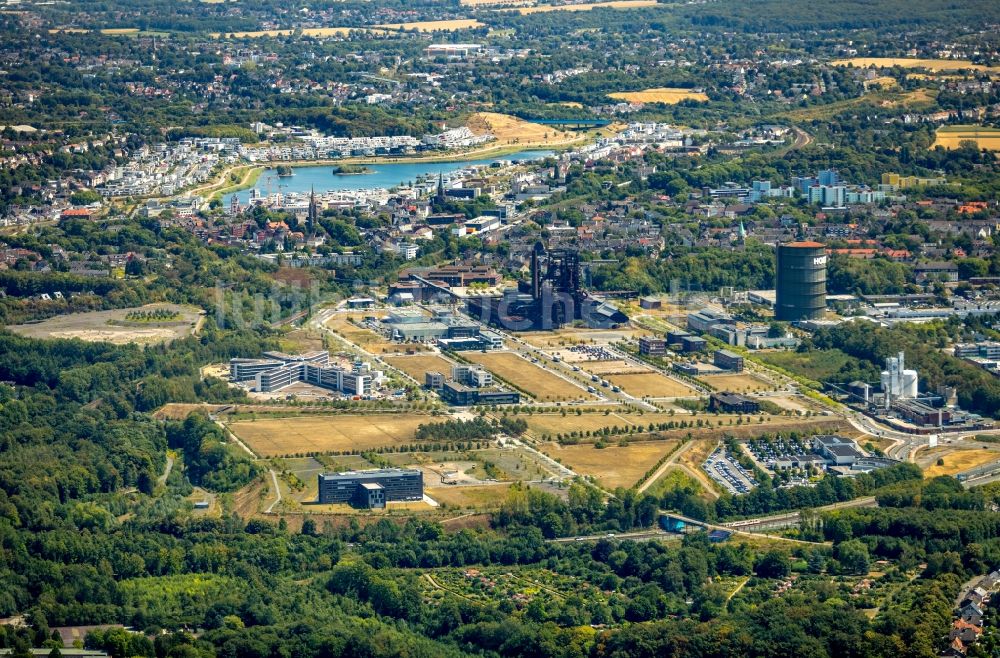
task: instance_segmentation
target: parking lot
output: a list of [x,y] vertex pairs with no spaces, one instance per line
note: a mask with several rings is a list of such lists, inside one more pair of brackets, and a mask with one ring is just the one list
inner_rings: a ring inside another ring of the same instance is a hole
[[703,470],[715,481],[721,485],[730,493],[734,495],[740,495],[748,493],[757,486],[752,474],[740,465],[736,457],[725,446],[719,446],[702,465]]

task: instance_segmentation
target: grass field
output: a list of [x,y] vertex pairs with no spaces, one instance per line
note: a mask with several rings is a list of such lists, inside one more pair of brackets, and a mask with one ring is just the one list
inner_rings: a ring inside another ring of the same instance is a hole
[[448,486],[431,487],[425,488],[425,493],[431,498],[443,506],[462,508],[472,508],[484,510],[498,509],[506,496],[509,483],[500,483],[493,485]]
[[900,67],[907,68],[923,68],[933,71],[958,70],[969,69],[985,71],[993,69],[986,66],[973,63],[967,60],[935,59],[905,58],[889,58],[875,57],[871,58],[859,57],[857,58],[837,60],[830,62],[835,66],[853,66],[859,68],[867,68],[871,67],[880,68]]
[[523,15],[556,11],[590,11],[596,8],[627,9],[649,7],[657,5],[657,0],[612,0],[614,1],[583,4],[549,5],[540,5],[529,7],[524,7],[508,10],[506,11],[516,11]]
[[425,374],[429,371],[437,371],[449,378],[451,370],[452,363],[437,355],[410,355],[405,356],[388,356],[383,359],[392,366],[408,374],[422,384],[425,380]]
[[646,103],[675,104],[684,100],[709,101],[707,95],[701,92],[693,92],[687,89],[673,88],[651,88],[642,91],[624,92],[608,93],[608,97],[633,103]]
[[592,399],[592,396],[583,389],[535,365],[514,353],[506,352],[489,352],[487,353],[471,353],[467,355],[470,360],[485,367],[501,379],[517,386],[539,401],[546,402],[565,401],[583,399]]
[[947,149],[955,149],[960,147],[963,141],[973,141],[977,143],[978,148],[993,151],[1000,151],[1000,129],[980,126],[945,126],[937,129],[935,140],[931,148],[941,146]]
[[[928,478],[943,475],[953,475],[991,462],[1000,460],[1000,451],[970,448],[951,451],[948,447],[920,453],[921,455],[930,459],[930,465],[925,469],[924,474]],[[943,461],[943,465],[936,464],[939,458]]]
[[620,386],[626,392],[633,396],[644,397],[648,396],[653,398],[676,397],[695,395],[695,390],[686,385],[655,372],[610,375],[606,377],[612,384]]
[[559,461],[582,475],[593,475],[605,488],[631,487],[664,456],[670,454],[680,443],[676,440],[635,442],[625,446],[610,445],[602,449],[597,449],[591,444],[560,446],[556,444],[548,444],[542,448],[549,456]]
[[399,30],[410,31],[414,30],[422,32],[447,31],[453,31],[483,27],[485,24],[473,19],[456,19],[454,20],[424,21],[404,23],[382,24],[374,27],[392,30]]
[[758,354],[759,358],[766,363],[774,365],[786,370],[796,375],[816,381],[822,381],[830,379],[846,365],[852,362],[852,358],[844,352],[835,349],[817,350],[802,353],[791,351],[762,352]]
[[748,393],[773,390],[773,387],[762,380],[750,374],[722,374],[720,375],[706,375],[698,377],[698,379],[710,385],[719,391],[725,391],[743,393]]
[[529,122],[509,115],[490,112],[478,112],[471,115],[466,124],[473,133],[480,134],[490,133],[495,136],[498,142],[505,144],[540,145],[550,145],[571,142],[579,137],[576,133],[559,131],[552,127]]
[[321,453],[350,451],[355,452],[382,447],[398,446],[412,442],[417,428],[420,424],[432,422],[432,417],[421,415],[384,414],[358,416],[336,415],[282,418],[263,418],[252,421],[241,421],[230,424],[228,428],[257,454],[263,457],[286,456],[300,453],[317,452]]

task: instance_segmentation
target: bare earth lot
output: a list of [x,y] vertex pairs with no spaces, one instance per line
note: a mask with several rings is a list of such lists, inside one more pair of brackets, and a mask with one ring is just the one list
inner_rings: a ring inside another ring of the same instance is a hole
[[542,369],[523,358],[510,352],[493,352],[489,353],[468,353],[469,360],[484,366],[498,377],[512,383],[525,390],[537,400],[545,402],[563,401],[593,398],[585,390],[549,372]]
[[582,444],[567,446],[561,446],[557,444],[548,444],[542,449],[550,456],[560,461],[582,475],[592,475],[604,486],[610,489],[633,486],[662,457],[672,452],[680,442],[676,440],[635,442],[625,446],[610,445],[602,449],[595,448],[593,444]]
[[261,419],[231,423],[228,428],[258,455],[265,457],[284,456],[310,452],[354,452],[382,447],[396,446],[412,442],[417,428],[420,424],[432,422],[432,418],[424,415],[383,414],[358,416],[340,415]]
[[690,396],[696,394],[694,390],[686,385],[666,377],[656,372],[610,375],[606,378],[613,384],[620,386],[624,391],[634,396],[643,397],[647,396],[656,398]]
[[[52,317],[41,322],[10,326],[9,330],[28,337],[44,339],[50,338],[79,339],[89,342],[107,342],[117,344],[153,344],[165,342],[190,335],[197,325],[201,315],[200,310],[173,304],[152,304],[141,307],[70,314]],[[179,313],[178,319],[162,322],[133,322],[125,319],[131,311],[149,311],[157,309],[167,309]]]

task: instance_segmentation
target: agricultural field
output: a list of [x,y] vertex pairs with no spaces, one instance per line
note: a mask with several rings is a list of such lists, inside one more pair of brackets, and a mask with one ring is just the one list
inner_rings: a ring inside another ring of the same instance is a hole
[[753,375],[744,373],[745,374],[729,374],[707,375],[699,376],[698,379],[711,386],[718,391],[724,391],[742,393],[750,393],[774,390],[773,386]]
[[[919,464],[925,467],[924,474],[928,478],[943,475],[955,475],[964,471],[996,461],[1000,461],[1000,446],[996,449],[968,448],[954,448],[950,446],[945,446],[919,452],[917,460]],[[938,460],[944,461],[940,466]]]
[[[8,326],[9,331],[33,338],[44,339],[51,338],[78,339],[88,342],[107,342],[119,345],[128,344],[146,345],[163,343],[190,335],[200,323],[203,313],[200,309],[172,304],[151,304],[146,306],[104,311],[98,311],[60,315],[36,323]],[[155,312],[160,310],[176,313],[176,318],[162,321],[129,319],[131,314]]]
[[392,30],[415,31],[424,32],[447,31],[455,31],[483,27],[485,24],[473,19],[457,19],[453,20],[423,21],[414,22],[386,24],[377,25],[374,27]]
[[834,66],[853,66],[857,68],[889,68],[893,67],[912,68],[922,68],[934,71],[947,71],[971,69],[981,71],[992,70],[996,68],[973,63],[967,60],[935,59],[905,58],[871,57],[858,57],[856,58],[836,60],[830,63]]
[[963,142],[968,141],[976,142],[978,148],[993,151],[1000,151],[1000,129],[980,126],[945,126],[937,129],[935,140],[931,148],[940,146],[946,149],[958,149]]
[[388,356],[383,359],[390,365],[404,372],[414,378],[422,385],[425,380],[425,374],[430,371],[437,371],[449,377],[453,363],[442,357],[435,354],[433,355],[420,355]]
[[612,0],[614,1],[583,4],[545,5],[541,5],[511,9],[505,11],[516,11],[523,15],[556,11],[590,11],[597,8],[622,9],[631,9],[655,6],[658,0]]
[[538,145],[542,146],[572,142],[580,136],[575,133],[559,131],[553,127],[529,122],[509,115],[490,112],[478,112],[471,115],[466,124],[474,134],[484,134],[489,133],[495,136],[498,142],[503,144]]
[[671,105],[686,100],[692,100],[706,102],[710,99],[702,92],[693,92],[689,89],[675,88],[651,88],[646,90],[627,92],[616,92],[607,95],[612,98],[632,103],[657,103]]
[[586,390],[533,364],[525,359],[511,352],[490,352],[486,353],[469,353],[468,359],[485,367],[497,377],[522,389],[538,401],[545,402],[567,401],[593,398]]
[[353,416],[345,415],[304,416],[284,418],[261,418],[251,421],[240,421],[229,424],[229,429],[258,455],[264,457],[286,456],[303,453],[355,452],[383,447],[394,447],[412,442],[418,425],[433,421],[430,416],[409,414],[374,414]]
[[638,397],[644,397],[661,398],[691,396],[697,394],[695,390],[684,384],[656,372],[621,374],[607,376],[608,381],[615,385],[620,386],[625,392]]
[[613,442],[601,450],[592,444],[562,445],[551,443],[541,447],[545,453],[582,475],[594,476],[603,487],[613,490],[618,487],[632,487],[662,458],[675,450],[680,442],[676,440],[632,442],[625,446],[618,446]]

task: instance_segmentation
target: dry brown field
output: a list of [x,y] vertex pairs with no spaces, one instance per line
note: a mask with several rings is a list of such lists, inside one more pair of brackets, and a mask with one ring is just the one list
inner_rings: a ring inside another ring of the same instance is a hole
[[853,66],[859,68],[867,68],[871,67],[880,68],[900,67],[909,68],[923,68],[933,71],[960,70],[968,69],[984,71],[992,69],[984,65],[974,64],[967,60],[935,59],[909,58],[863,57],[837,60],[830,62],[835,66]]
[[601,485],[609,489],[620,487],[631,487],[664,456],[670,454],[679,444],[679,440],[666,440],[664,441],[644,441],[631,443],[626,446],[619,446],[613,443],[602,449],[595,448],[593,444],[583,444],[563,446],[554,443],[545,445],[542,449],[551,457],[558,460],[581,475],[590,475],[595,477]]
[[[921,463],[929,463],[924,472],[925,477],[934,477],[942,475],[954,475],[973,468],[992,462],[1000,460],[1000,451],[978,448],[955,449],[950,447],[940,447],[926,451],[921,451],[917,460]],[[944,463],[940,466],[936,464],[938,459],[942,459]]]
[[388,356],[383,359],[392,366],[406,373],[423,385],[425,379],[425,374],[429,371],[436,371],[444,374],[446,378],[450,376],[452,363],[444,358],[436,355],[420,355]]
[[600,329],[589,330],[585,329],[562,329],[546,332],[526,332],[515,334],[521,339],[536,347],[543,348],[550,348],[567,347],[579,344],[603,345],[649,335],[653,332],[645,329],[629,327],[630,328],[604,330]]
[[950,126],[941,128],[936,131],[936,138],[931,148],[941,146],[947,149],[958,149],[963,141],[975,141],[979,149],[986,149],[992,151],[1000,151],[1000,130],[993,128],[978,126]]
[[607,95],[612,98],[632,103],[656,103],[672,105],[685,100],[693,100],[705,102],[709,100],[706,94],[702,92],[693,92],[687,89],[675,88],[651,88],[646,90],[627,92],[618,92]]
[[457,19],[453,20],[423,21],[414,22],[386,24],[377,25],[374,27],[392,30],[416,30],[420,32],[447,31],[453,31],[483,27],[484,24],[474,19]]
[[638,397],[650,397],[657,398],[691,396],[696,395],[696,391],[688,386],[656,372],[610,375],[606,378],[613,384],[620,386],[625,392]]
[[425,415],[401,414],[375,414],[358,416],[342,415],[308,416],[281,418],[262,418],[251,421],[240,421],[232,423],[227,427],[257,454],[263,457],[286,456],[302,453],[356,452],[365,450],[402,445],[413,442],[416,429],[421,424],[433,422],[433,418]]
[[432,499],[442,505],[461,508],[472,508],[488,510],[498,508],[506,496],[510,483],[500,483],[493,485],[474,485],[454,486],[444,485],[437,487],[427,487],[424,492]]
[[540,5],[529,7],[525,7],[509,10],[507,11],[517,11],[523,15],[556,11],[590,11],[596,8],[627,9],[656,6],[657,0],[611,0],[613,1],[584,4],[552,5]]
[[768,391],[773,390],[773,386],[758,378],[751,374],[743,373],[745,374],[730,374],[708,375],[699,376],[698,379],[712,386],[719,391],[724,391],[744,393],[751,393],[759,391]]
[[560,131],[551,126],[544,126],[539,124],[528,122],[513,116],[490,112],[478,112],[471,115],[466,124],[473,133],[480,134],[492,133],[501,144],[515,143],[525,145],[547,145],[570,142],[578,138],[577,133]]
[[529,361],[513,353],[507,352],[488,352],[486,353],[471,353],[467,355],[470,360],[485,367],[501,379],[521,388],[538,401],[548,402],[576,400],[594,398],[587,391],[552,373],[542,369]]

